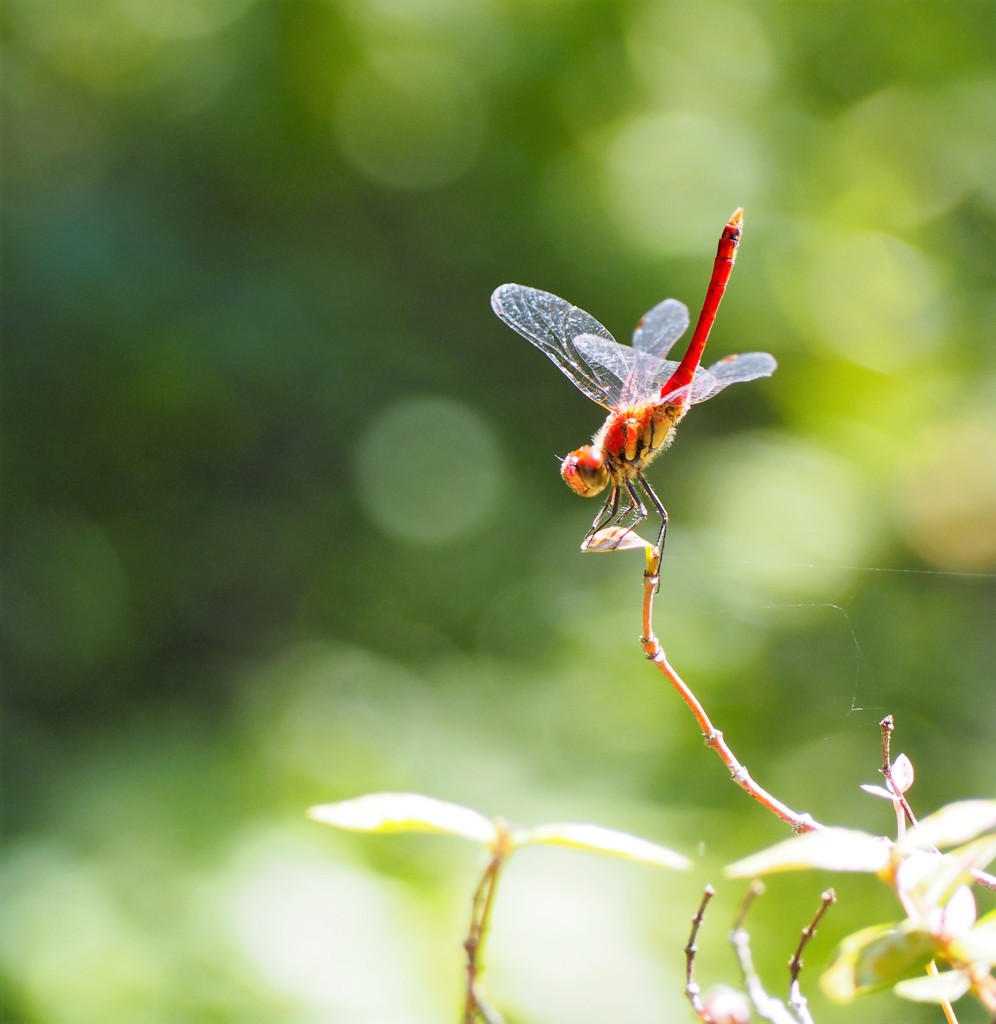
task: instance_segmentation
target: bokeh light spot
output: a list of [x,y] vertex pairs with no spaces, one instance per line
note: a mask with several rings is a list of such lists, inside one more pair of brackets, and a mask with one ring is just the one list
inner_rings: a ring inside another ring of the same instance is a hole
[[[313,1010],[347,1019],[415,1021],[429,1019],[428,995],[419,986],[415,967],[406,968],[403,906],[390,890],[358,869],[336,864],[275,832],[248,835],[235,854],[231,868],[230,927],[242,949],[270,985]],[[353,965],[382,962],[402,965],[371,984],[372,976]]]
[[454,62],[435,54],[398,51],[354,72],[343,85],[334,113],[336,135],[345,156],[363,174],[382,185],[423,190],[454,181],[470,167],[479,152],[483,134],[481,106],[475,84]]
[[606,177],[604,182],[610,207],[624,236],[654,255],[701,254],[703,224],[714,225],[718,209],[725,216],[739,205],[748,204],[758,176],[758,160],[749,137],[735,127],[706,117],[686,114],[642,114],[622,121],[606,150]]
[[[627,42],[635,73],[641,78],[646,89],[673,109],[749,109],[767,93],[775,74],[772,49],[762,22],[748,5],[706,1],[693,4],[647,4],[634,6],[628,13]],[[736,40],[736,45],[723,45],[720,40]],[[704,67],[710,68],[707,75],[701,74]]]
[[926,561],[940,568],[955,571],[985,571],[996,566],[996,468],[996,425],[978,417],[934,427],[898,493],[898,517],[908,541]]
[[[811,325],[826,344],[854,362],[881,371],[889,371],[929,352],[940,339],[939,306],[939,280],[928,257],[893,236],[868,232],[844,233],[821,229],[813,233],[814,250],[804,264],[808,271],[802,307],[810,311]],[[800,303],[797,294],[792,303]]]
[[207,35],[220,30],[243,14],[255,0],[171,0],[167,4],[149,3],[145,0],[116,0],[122,11],[128,19],[148,34],[169,39],[180,39]]
[[700,478],[705,494],[704,525],[712,535],[699,537],[701,554],[728,562],[728,598],[732,604],[754,601],[759,591],[768,598],[811,596],[833,597],[851,581],[838,567],[860,565],[865,558],[877,520],[870,502],[863,499],[857,469],[850,463],[812,445],[755,435],[740,437],[715,453]]
[[354,455],[360,496],[371,518],[385,531],[407,541],[430,544],[458,540],[479,529],[494,511],[495,499],[505,480],[504,460],[494,433],[475,411],[456,401],[422,396],[393,405],[364,431]]
[[113,872],[93,862],[79,859],[67,849],[50,841],[13,845],[0,868],[0,892],[5,912],[0,918],[0,955],[6,973],[15,969],[22,980],[20,1003],[26,1019],[56,1021],[99,1021],[115,1024],[154,1017],[136,1017],[136,1008],[159,1006],[165,984],[158,957],[115,893]]

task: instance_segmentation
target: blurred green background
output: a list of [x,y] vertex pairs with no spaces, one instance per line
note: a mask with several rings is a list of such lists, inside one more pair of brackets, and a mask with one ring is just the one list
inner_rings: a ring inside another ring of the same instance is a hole
[[[694,409],[651,477],[672,515],[657,633],[753,776],[793,807],[831,823],[891,832],[892,809],[857,789],[878,778],[878,720],[888,712],[919,774],[911,801],[921,813],[958,797],[992,795],[996,440],[994,425],[996,10],[991,3],[782,3],[526,0],[66,0],[8,0],[4,8],[5,842],[0,865],[2,1017],[23,1022],[425,1022],[457,1019],[463,931],[481,855],[455,839],[344,836],[303,819],[306,806],[379,790],[416,790],[526,824],[579,819],[636,832],[697,858],[685,876],[563,851],[527,851],[507,870],[495,915],[487,981],[512,1021],[690,1020],[682,993],[687,924],[707,880],[721,887],[701,938],[700,982],[737,981],[725,936],[743,888],[721,881],[720,866],[787,833],[736,789],[638,648],[641,556],[583,557],[577,547],[596,509],[564,488],[554,459],[588,439],[601,412],[489,311],[489,292],[505,280],[546,288],[587,308],[624,341],[641,313],[669,294],[698,309],[725,218],[747,207],[741,256],[706,356],[761,348],[778,357],[778,373]],[[938,1021],[938,1013],[880,996],[849,1010],[826,1005],[815,979],[840,936],[897,912],[873,882],[849,877],[807,958],[806,988],[819,1021]],[[787,990],[786,962],[829,876],[776,878],[752,915],[756,957],[770,991]]]

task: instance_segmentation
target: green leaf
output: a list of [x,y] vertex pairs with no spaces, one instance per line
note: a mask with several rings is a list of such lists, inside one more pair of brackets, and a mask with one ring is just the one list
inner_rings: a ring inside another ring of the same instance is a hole
[[951,958],[960,962],[985,966],[991,969],[996,962],[996,910],[992,910],[978,920],[972,929],[949,944],[948,951]]
[[681,854],[636,836],[590,824],[553,824],[530,829],[518,830],[511,835],[511,846],[538,845],[562,846],[619,857],[653,866],[677,869],[688,869],[692,863]]
[[750,877],[784,871],[816,868],[831,870],[876,873],[889,864],[891,845],[888,841],[860,831],[841,829],[823,829],[791,838],[732,864],[725,869],[727,877]]
[[432,832],[461,836],[490,847],[496,842],[498,831],[494,823],[474,810],[419,794],[401,793],[381,793],[368,795],[338,803],[314,806],[306,812],[312,820],[350,831],[384,833],[407,832]]
[[905,978],[918,975],[935,956],[937,944],[933,936],[925,930],[906,926],[880,925],[864,929],[845,938],[835,952],[833,961],[821,978],[821,985],[828,997],[837,1002],[845,1003],[865,994],[888,987]]
[[965,843],[996,827],[996,800],[984,800],[980,799],[956,802],[945,806],[923,819],[908,832],[901,845],[908,849],[916,848],[927,849],[934,847],[941,848]]
[[948,971],[939,974],[905,980],[897,983],[894,988],[897,995],[907,1000],[931,1003],[954,1002],[966,993],[970,986],[970,979],[961,971]]
[[[897,874],[897,882],[901,887],[906,888],[917,905],[924,910],[944,906],[959,888],[971,882],[975,870],[986,866],[996,855],[996,836],[987,836],[951,851],[946,855],[933,855],[915,850],[904,862]],[[917,870],[915,874],[907,870],[907,866],[918,867],[919,858],[935,857],[936,863],[928,870]],[[907,877],[916,878],[907,884]]]

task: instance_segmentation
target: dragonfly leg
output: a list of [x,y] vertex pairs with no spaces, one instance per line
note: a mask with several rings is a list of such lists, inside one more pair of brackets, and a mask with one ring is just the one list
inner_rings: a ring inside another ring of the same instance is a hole
[[631,497],[619,517],[619,526],[625,524],[625,529],[619,540],[620,542],[632,530],[636,529],[647,517],[647,508],[640,497],[640,493],[634,485],[633,480],[625,480],[626,493]]
[[[602,531],[614,528],[620,531],[611,547],[617,547],[628,534],[646,520],[648,514],[646,506],[632,480],[627,479],[621,483],[614,483],[611,494],[595,519],[582,544],[584,550],[592,538]],[[663,508],[656,497],[647,487],[641,476],[638,481],[652,496],[654,506],[664,515]]]
[[[623,500],[623,487],[613,481],[611,493],[599,512],[585,538],[584,547],[597,533],[610,528],[619,527],[631,517],[636,509],[643,509],[638,498],[634,507],[634,495],[630,485],[626,483],[626,496]],[[632,529],[632,524],[626,531]]]
[[[629,510],[632,515],[633,520],[627,531],[633,530],[638,526],[646,519],[648,514],[645,506],[641,499],[631,480],[626,480],[626,488],[630,496],[631,502]],[[645,490],[647,485],[643,483]]]
[[668,515],[663,503],[641,474],[639,478],[640,484],[657,511],[661,519],[661,525],[655,550],[657,560],[658,590],[660,585],[660,570],[668,523]]
[[619,514],[620,489],[614,482],[610,495],[596,516],[589,531],[586,535],[582,544],[582,550],[596,533],[613,523]]

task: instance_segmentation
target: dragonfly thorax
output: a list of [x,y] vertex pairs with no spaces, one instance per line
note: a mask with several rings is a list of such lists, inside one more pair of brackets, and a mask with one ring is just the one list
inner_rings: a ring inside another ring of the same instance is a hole
[[562,462],[561,474],[566,483],[581,496],[590,497],[600,493],[611,481],[618,485],[638,474],[662,451],[670,444],[677,424],[688,407],[681,403],[647,401],[610,414],[590,445],[584,446],[569,454]]
[[668,447],[673,439],[675,428],[688,407],[681,403],[643,402],[611,414],[593,441],[603,454],[611,473],[614,468],[624,475],[642,471],[656,455]]
[[564,458],[561,465],[561,474],[566,483],[578,494],[585,497],[591,497],[604,490],[610,480],[610,472],[600,449],[592,446],[583,446]]

